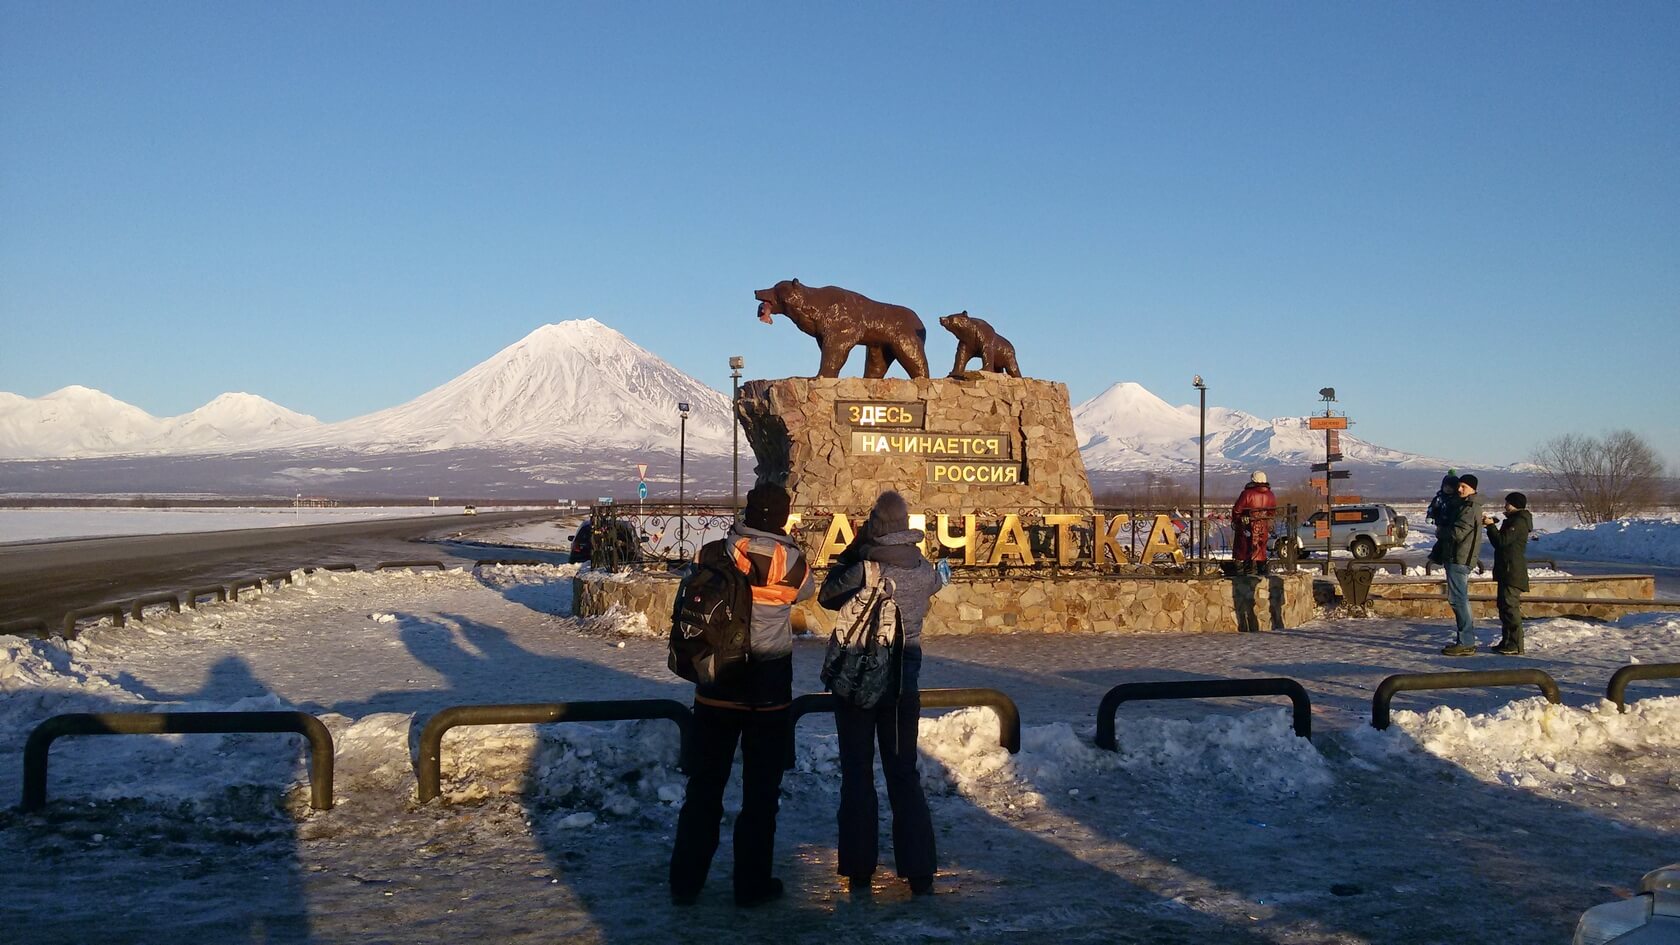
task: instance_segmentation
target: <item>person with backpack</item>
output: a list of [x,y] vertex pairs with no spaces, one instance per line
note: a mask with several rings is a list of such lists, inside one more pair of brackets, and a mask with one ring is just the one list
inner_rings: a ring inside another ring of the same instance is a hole
[[[784,886],[771,869],[792,697],[792,605],[813,595],[814,585],[804,555],[785,530],[792,500],[784,487],[763,482],[749,491],[742,521],[733,525],[726,538],[702,547],[687,588],[719,559],[745,577],[751,593],[744,653],[712,653],[724,671],[694,673],[687,667],[679,668],[676,640],[681,628],[673,626],[672,664],[686,678],[696,678],[688,789],[679,815],[668,879],[674,904],[686,905],[697,901],[718,845],[724,796],[738,743],[742,754],[742,807],[734,825],[734,900],[739,907],[756,906],[782,897]],[[679,618],[686,602],[678,600]]]
[[1521,594],[1529,589],[1526,558],[1526,546],[1533,528],[1533,519],[1527,508],[1527,498],[1523,492],[1511,492],[1505,498],[1505,518],[1498,524],[1491,514],[1482,518],[1488,539],[1494,550],[1493,570],[1497,591],[1497,608],[1501,626],[1501,639],[1494,647],[1495,652],[1505,655],[1521,655],[1524,651],[1521,605]]
[[863,707],[837,693],[835,715],[841,770],[841,796],[838,814],[838,870],[855,893],[869,890],[878,858],[878,800],[874,785],[874,752],[878,743],[892,816],[892,841],[897,875],[907,880],[913,895],[932,894],[937,863],[934,832],[917,765],[917,743],[920,708],[919,676],[922,663],[921,632],[932,596],[942,587],[937,571],[920,550],[924,532],[910,529],[908,504],[898,492],[889,490],[879,495],[866,522],[830,570],[818,594],[819,604],[831,610],[841,609],[859,595],[887,596],[895,609],[897,636],[893,657],[897,674],[872,706]]

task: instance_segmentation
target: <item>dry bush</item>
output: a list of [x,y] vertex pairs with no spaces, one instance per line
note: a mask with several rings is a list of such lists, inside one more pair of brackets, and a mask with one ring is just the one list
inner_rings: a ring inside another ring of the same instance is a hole
[[1631,430],[1619,430],[1606,434],[1602,439],[1578,434],[1566,434],[1549,440],[1537,449],[1532,461],[1544,468],[1546,477],[1560,504],[1571,511],[1581,523],[1590,525],[1640,513],[1653,508],[1663,502],[1663,463],[1651,446]]

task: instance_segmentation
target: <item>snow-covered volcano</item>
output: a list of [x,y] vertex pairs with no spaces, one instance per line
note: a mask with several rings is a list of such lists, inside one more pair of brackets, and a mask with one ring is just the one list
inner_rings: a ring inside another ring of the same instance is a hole
[[[1135,382],[1120,382],[1073,409],[1073,417],[1083,459],[1089,471],[1194,471],[1198,461],[1199,411],[1196,405],[1172,406]],[[1267,421],[1235,409],[1212,407],[1207,414],[1207,463],[1209,469],[1249,469],[1266,466],[1303,466],[1323,460],[1324,440],[1322,432],[1309,430],[1305,418],[1280,418]],[[1344,432],[1339,440],[1346,462],[1399,468],[1436,469],[1448,465],[1442,460],[1380,447]]]
[[688,451],[699,454],[727,452],[732,421],[729,398],[685,374],[600,321],[590,318],[542,326],[458,377],[402,405],[261,444],[264,449],[332,447],[368,451],[459,449],[463,448],[676,449],[679,437],[679,402],[691,404],[686,431]]

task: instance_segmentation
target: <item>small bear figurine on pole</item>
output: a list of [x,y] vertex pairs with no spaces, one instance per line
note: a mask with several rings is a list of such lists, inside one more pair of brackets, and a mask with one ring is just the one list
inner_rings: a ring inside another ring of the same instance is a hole
[[971,316],[965,311],[941,317],[940,324],[957,337],[956,359],[950,377],[961,378],[971,373],[966,370],[967,363],[975,356],[981,357],[981,370],[1003,373],[1011,377],[1021,377],[1013,345],[984,320]]
[[816,338],[822,351],[818,377],[836,378],[855,345],[867,346],[864,378],[882,378],[896,359],[912,379],[929,377],[925,352],[926,330],[916,313],[907,307],[874,301],[858,293],[832,286],[807,287],[795,279],[782,281],[770,288],[756,291],[759,321],[773,325],[773,314],[784,314],[802,331]]

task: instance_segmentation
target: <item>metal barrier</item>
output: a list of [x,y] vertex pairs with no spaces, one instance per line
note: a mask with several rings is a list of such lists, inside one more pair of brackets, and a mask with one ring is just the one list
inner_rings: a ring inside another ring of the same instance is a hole
[[1636,664],[1624,666],[1615,671],[1607,686],[1606,698],[1615,703],[1620,711],[1626,712],[1625,699],[1625,690],[1630,682],[1637,680],[1680,678],[1680,663],[1660,663],[1658,664]]
[[426,568],[434,568],[441,571],[448,569],[441,561],[433,560],[394,560],[377,563],[372,570],[378,571],[407,568],[413,569]]
[[1373,697],[1372,708],[1372,726],[1380,730],[1390,726],[1390,703],[1396,692],[1405,691],[1533,685],[1538,687],[1550,703],[1557,704],[1562,702],[1556,682],[1545,672],[1535,669],[1473,671],[1415,674],[1398,674],[1387,677],[1379,685]]
[[50,625],[46,620],[39,618],[30,618],[0,623],[0,635],[17,635],[32,634],[42,639],[47,639],[51,636]]
[[1281,695],[1289,697],[1293,705],[1293,729],[1297,736],[1311,739],[1311,703],[1307,691],[1293,679],[1278,677],[1269,678],[1185,680],[1120,684],[1109,690],[1101,700],[1097,716],[1096,745],[1111,751],[1118,751],[1115,717],[1119,706],[1128,701],[1242,697],[1266,695]]
[[82,713],[54,716],[40,723],[29,735],[24,751],[23,811],[36,811],[45,806],[49,747],[56,738],[72,735],[131,734],[294,733],[306,736],[310,749],[311,808],[324,810],[332,808],[333,766],[333,740],[325,725],[309,714],[293,711],[263,712],[164,712]]
[[292,572],[288,570],[276,572],[267,575],[262,579],[265,583],[277,585],[284,584],[290,586],[293,582]]
[[173,613],[181,613],[180,596],[172,592],[164,592],[141,597],[133,601],[130,610],[130,617],[135,620],[143,620],[143,612],[146,607],[155,604],[167,603]]
[[188,590],[185,595],[187,605],[195,610],[199,608],[200,603],[199,598],[207,596],[214,596],[217,602],[226,602],[228,598],[228,590],[226,585],[215,585]]
[[[1020,718],[1018,708],[1011,698],[999,690],[987,688],[920,689],[921,708],[925,709],[985,706],[993,709],[1000,721],[999,746],[1012,754],[1019,752],[1021,733]],[[794,731],[800,718],[813,712],[834,712],[837,698],[829,692],[803,694],[795,698],[790,707],[786,768],[795,766]]]
[[228,585],[228,599],[237,602],[239,598],[239,591],[246,589],[255,589],[260,593],[264,586],[264,578],[252,578],[235,581]]
[[604,700],[540,704],[468,705],[445,708],[428,719],[422,731],[416,768],[418,800],[427,803],[441,794],[441,744],[444,734],[453,727],[499,724],[536,724],[560,722],[585,722],[667,718],[677,723],[681,734],[682,757],[685,767],[690,747],[691,710],[682,703],[668,699]]
[[74,639],[78,636],[77,624],[80,619],[88,617],[112,616],[114,626],[125,626],[125,610],[122,604],[101,604],[70,611],[64,615],[62,636],[66,639]]
[[541,566],[549,563],[535,559],[524,558],[520,559],[478,559],[472,567],[477,568],[491,566]]
[[353,572],[357,570],[357,564],[346,562],[336,562],[311,566],[303,568],[304,573],[311,573],[316,570],[329,571],[346,571]]

